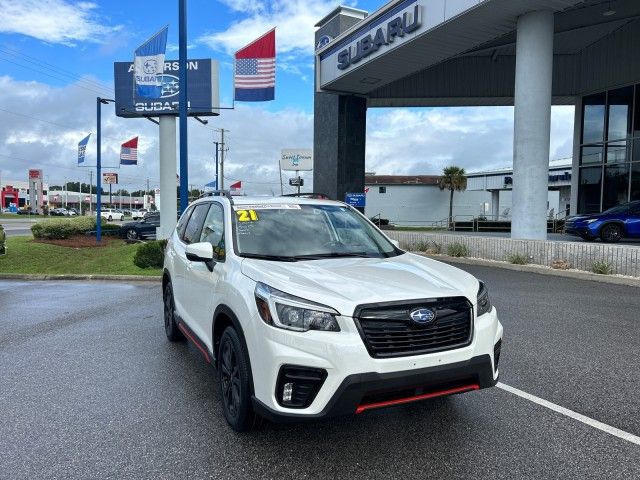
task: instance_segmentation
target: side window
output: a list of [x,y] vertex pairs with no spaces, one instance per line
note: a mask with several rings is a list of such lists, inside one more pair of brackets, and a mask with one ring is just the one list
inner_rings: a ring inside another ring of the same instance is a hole
[[223,209],[221,205],[217,203],[212,203],[204,223],[200,237],[200,242],[208,242],[212,244],[214,251],[214,253],[218,259],[224,259],[225,255],[224,221]]
[[630,208],[630,212],[632,215],[639,216],[640,214],[640,203],[633,205]]
[[202,228],[210,203],[204,203],[196,205],[188,221],[182,238],[185,243],[189,244],[198,242],[201,234]]
[[190,216],[193,211],[193,207],[189,207],[182,215],[178,221],[178,222],[176,226],[176,230],[179,238],[183,238],[185,228],[187,224],[188,220]]

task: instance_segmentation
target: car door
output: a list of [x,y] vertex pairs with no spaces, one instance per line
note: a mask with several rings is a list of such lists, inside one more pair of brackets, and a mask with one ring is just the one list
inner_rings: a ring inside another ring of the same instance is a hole
[[[186,289],[186,278],[189,273],[188,269],[191,263],[186,257],[186,246],[199,241],[201,230],[209,208],[210,202],[198,204],[194,206],[189,216],[182,232],[172,243],[174,252],[173,261],[174,269],[172,281],[173,283],[175,306],[179,316],[191,326],[192,324],[190,311],[191,307],[187,302]],[[176,228],[176,234],[180,230]]]
[[155,238],[157,229],[160,225],[160,220],[159,216],[153,216],[143,221],[142,225],[144,225],[144,230],[143,235],[146,237],[150,237]]
[[211,243],[214,251],[214,261],[212,270],[205,262],[191,262],[187,267],[187,273],[185,277],[185,299],[191,318],[193,329],[211,350],[212,346],[210,342],[213,313],[218,303],[217,292],[217,285],[225,270],[225,242],[224,213],[223,206],[217,202],[211,203],[202,227],[198,241]]
[[640,237],[640,202],[630,204],[629,215],[626,226],[627,234],[631,237]]

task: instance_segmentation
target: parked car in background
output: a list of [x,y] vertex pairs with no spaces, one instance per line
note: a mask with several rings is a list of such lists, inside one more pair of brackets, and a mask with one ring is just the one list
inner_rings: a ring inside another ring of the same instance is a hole
[[17,214],[20,215],[34,215],[38,213],[33,211],[32,211],[31,207],[27,207],[27,208],[18,209]]
[[69,215],[74,216],[79,215],[79,211],[75,208],[67,208]]
[[101,212],[101,217],[106,219],[109,221],[115,220],[114,219],[122,221],[124,220],[124,214],[116,209],[112,209],[108,208],[109,209],[102,209]]
[[67,209],[63,208],[55,208],[49,212],[50,216],[69,216],[69,212]]
[[148,211],[147,209],[141,208],[143,209],[133,210],[131,213],[132,219],[137,220],[135,219],[140,219],[144,218],[144,216]]
[[159,215],[150,215],[142,220],[125,223],[120,227],[120,237],[130,240],[147,239],[155,239],[156,235],[156,228],[160,226],[160,219]]
[[565,233],[581,237],[587,241],[592,241],[598,238],[607,243],[612,243],[617,242],[623,238],[640,238],[640,201],[634,201],[628,203],[620,204],[601,213],[575,216],[568,217],[565,224]]

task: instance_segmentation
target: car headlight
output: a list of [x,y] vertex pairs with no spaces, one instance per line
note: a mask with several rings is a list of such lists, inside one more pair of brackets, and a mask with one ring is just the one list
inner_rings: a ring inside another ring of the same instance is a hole
[[258,282],[255,289],[256,303],[260,316],[265,323],[280,328],[302,332],[313,330],[339,332],[340,328],[335,317],[340,314],[335,310],[329,307],[288,294]]
[[477,296],[477,315],[478,317],[485,314],[490,312],[492,308],[491,302],[490,302],[488,290],[484,282],[480,281],[479,289]]

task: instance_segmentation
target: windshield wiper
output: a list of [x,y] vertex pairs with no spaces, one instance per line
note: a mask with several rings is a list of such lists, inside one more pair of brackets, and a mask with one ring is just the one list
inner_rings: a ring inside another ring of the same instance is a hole
[[293,258],[300,260],[308,260],[328,258],[349,257],[371,258],[371,256],[365,252],[332,252],[328,253],[323,253],[303,255],[297,255]]
[[273,255],[264,254],[244,253],[239,254],[241,257],[257,259],[270,260],[276,261],[295,262],[299,258],[291,256]]

